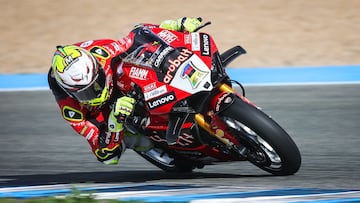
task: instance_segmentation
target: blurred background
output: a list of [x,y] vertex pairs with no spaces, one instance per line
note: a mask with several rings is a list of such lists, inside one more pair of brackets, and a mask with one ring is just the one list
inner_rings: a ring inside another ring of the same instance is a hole
[[[229,65],[234,68],[254,68],[262,74],[252,74],[261,84],[266,77],[282,78],[274,72],[268,72],[261,68],[282,67],[352,65],[358,65],[349,70],[341,66],[340,71],[332,75],[356,76],[357,84],[360,77],[360,0],[183,0],[179,1],[169,0],[60,0],[0,0],[0,75],[12,73],[40,73],[40,79],[32,76],[32,80],[42,80],[47,87],[46,74],[50,66],[55,46],[102,38],[118,39],[126,35],[138,23],[159,23],[167,19],[175,19],[186,16],[193,17],[201,17],[213,24],[200,31],[209,33],[213,36],[221,53],[237,44],[242,46],[249,52]],[[157,172],[155,167],[144,161],[129,150],[121,159],[124,164],[112,167],[105,167],[95,159],[83,137],[77,135],[63,119],[53,97],[49,91],[0,91],[0,127],[2,136],[0,142],[0,184],[22,184],[27,181],[31,183],[40,181],[47,184],[82,181],[87,182],[98,181],[126,183],[136,181],[151,183],[165,182],[228,186],[233,185],[246,188],[267,187],[354,188],[358,190],[360,186],[359,167],[360,141],[359,137],[360,127],[360,93],[358,84],[342,85],[294,86],[263,86],[246,88],[246,95],[287,130],[299,147],[303,158],[302,168],[296,176],[286,177],[265,177],[251,165],[241,165],[237,171],[238,163],[206,167],[203,174],[185,179]],[[285,78],[299,78],[302,68],[290,76]],[[311,79],[317,79],[324,72],[314,72]],[[0,83],[7,85],[5,77],[0,77]],[[38,174],[61,174],[57,176],[42,176]],[[241,80],[247,76],[242,73],[249,69],[242,69]]]
[[93,39],[104,38],[118,39],[127,34],[135,24],[145,22],[158,24],[165,19],[174,19],[185,16],[196,17],[200,16],[206,21],[211,21],[212,25],[205,28],[201,31],[211,33],[218,44],[219,51],[223,51],[235,45],[242,45],[249,53],[232,63],[232,67],[268,67],[301,66],[342,65],[360,64],[360,0],[354,0],[258,0],[254,1],[242,0],[224,0],[220,1],[190,0],[175,1],[171,0],[105,0],[101,1],[91,0],[64,0],[60,1],[40,0],[33,1],[19,0],[0,0],[1,9],[0,16],[0,74],[9,73],[46,73],[50,65],[55,46]]

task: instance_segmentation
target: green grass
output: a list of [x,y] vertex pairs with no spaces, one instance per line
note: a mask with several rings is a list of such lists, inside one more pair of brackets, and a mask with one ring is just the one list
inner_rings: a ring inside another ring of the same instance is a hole
[[110,200],[99,200],[94,198],[94,197],[95,196],[90,193],[84,193],[76,189],[73,189],[72,194],[67,195],[63,197],[57,197],[37,198],[18,198],[20,199],[14,198],[0,198],[0,203],[143,203],[145,202],[139,201],[130,201]]
[[134,201],[129,201],[109,200],[99,200],[89,197],[72,197],[60,198],[50,197],[48,198],[39,198],[21,199],[1,198],[0,199],[0,203],[142,203],[144,202]]

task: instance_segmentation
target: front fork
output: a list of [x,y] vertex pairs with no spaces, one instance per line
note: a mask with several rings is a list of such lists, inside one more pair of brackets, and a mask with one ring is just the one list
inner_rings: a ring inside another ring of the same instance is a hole
[[[205,119],[204,115],[200,113],[195,114],[195,119],[198,125],[211,135],[218,139],[221,142],[229,149],[236,150],[241,157],[242,155],[242,158],[246,158],[245,148],[241,146],[240,145],[236,139],[230,134],[229,133],[224,127],[226,128],[226,126],[219,127],[218,125],[214,126],[208,123]],[[230,86],[226,84],[223,84],[219,86],[219,90],[221,91],[223,95],[226,93],[236,93],[236,91]],[[217,115],[214,115],[214,110],[211,110],[209,114],[210,118]]]

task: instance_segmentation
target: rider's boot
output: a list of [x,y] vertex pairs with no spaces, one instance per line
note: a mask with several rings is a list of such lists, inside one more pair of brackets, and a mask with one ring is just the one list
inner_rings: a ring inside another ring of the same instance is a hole
[[162,165],[164,165],[168,167],[174,167],[174,158],[171,157],[162,149],[154,147],[153,142],[147,137],[143,135],[137,133],[133,134],[125,130],[123,140],[125,143],[126,147],[132,149],[146,158],[146,159],[150,159]]

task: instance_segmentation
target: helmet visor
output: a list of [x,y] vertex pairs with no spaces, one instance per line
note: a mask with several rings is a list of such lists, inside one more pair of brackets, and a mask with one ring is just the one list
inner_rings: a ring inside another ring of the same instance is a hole
[[80,102],[82,103],[86,103],[90,102],[95,99],[99,99],[103,98],[104,102],[107,98],[107,95],[104,95],[104,91],[108,91],[108,87],[106,87],[106,76],[104,70],[100,67],[98,74],[95,76],[93,81],[88,85],[79,89],[72,91],[69,92],[72,96]]

